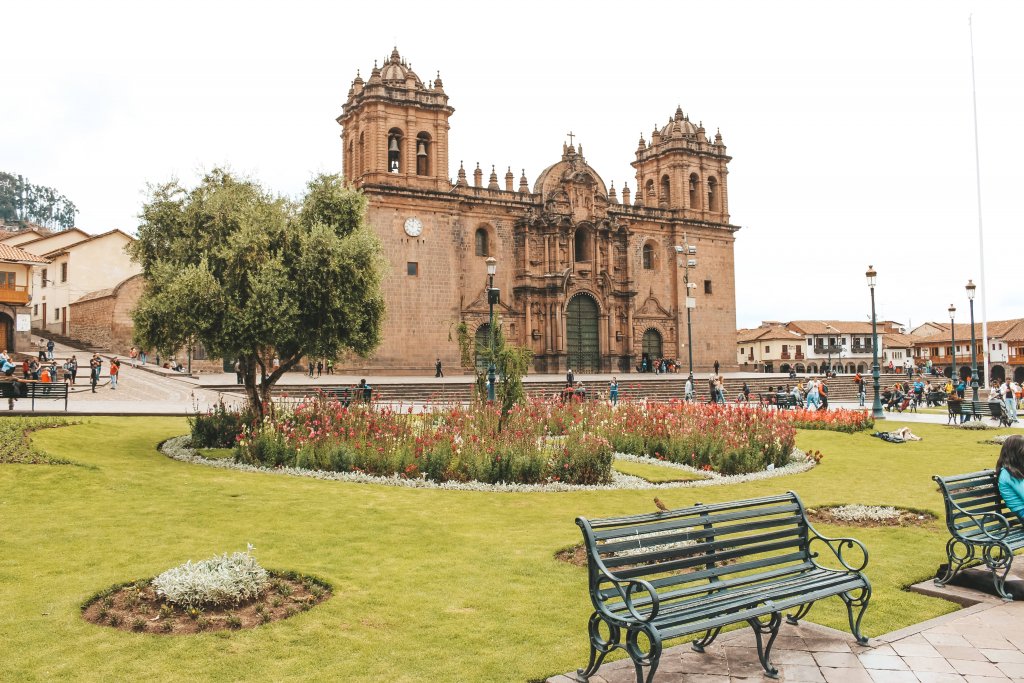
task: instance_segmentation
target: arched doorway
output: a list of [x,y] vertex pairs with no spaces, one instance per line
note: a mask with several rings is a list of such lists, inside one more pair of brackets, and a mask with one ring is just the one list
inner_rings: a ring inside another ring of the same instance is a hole
[[852,363],[848,363],[846,367],[846,373],[849,374],[853,374],[856,372],[855,365]]
[[11,317],[5,313],[0,313],[0,344],[3,348],[1,350],[6,350],[10,352],[15,351],[14,344],[14,332],[15,328],[14,323]]
[[784,373],[786,373],[790,372],[791,366],[787,363],[783,363],[780,367],[780,371]]
[[808,367],[808,372],[813,374],[817,374],[818,370],[818,368],[817,364],[810,364]]
[[1013,380],[1019,384],[1024,384],[1024,366],[1018,366],[1014,371],[1013,376]]
[[475,366],[478,373],[482,373],[487,371],[489,365],[490,333],[490,327],[489,323],[484,323],[477,328],[474,339],[474,348]]
[[948,378],[952,378],[952,369],[949,365],[943,369],[943,375]]
[[801,374],[805,373],[805,366],[801,363],[797,363],[795,367],[795,371],[799,374]]
[[856,371],[859,373],[863,374],[867,372],[867,368],[866,364],[862,363],[861,363],[857,365]]
[[567,366],[577,372],[600,372],[600,351],[598,335],[598,306],[590,296],[578,294],[569,301],[566,311]]
[[[990,371],[992,380],[1001,383],[1005,380],[1006,374],[1005,368],[1000,365],[992,365]],[[979,367],[979,375],[983,374],[983,370]]]
[[642,353],[647,356],[651,363],[655,363],[663,357],[662,342],[662,337],[658,330],[652,328],[645,331],[642,340]]

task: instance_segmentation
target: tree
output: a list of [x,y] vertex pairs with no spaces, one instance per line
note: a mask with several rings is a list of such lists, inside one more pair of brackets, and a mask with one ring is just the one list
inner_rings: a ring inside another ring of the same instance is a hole
[[366,202],[361,193],[346,187],[338,175],[320,175],[311,181],[301,204],[272,196],[255,182],[218,168],[205,176],[197,187],[188,191],[176,181],[149,187],[149,199],[143,206],[137,240],[128,250],[141,266],[146,286],[133,316],[136,343],[168,354],[197,341],[215,355],[239,361],[250,406],[260,419],[272,408],[269,395],[274,384],[304,357],[336,357],[347,349],[364,356],[378,346],[385,305],[380,288],[385,266],[380,244],[365,221]]
[[72,202],[53,188],[31,184],[23,176],[0,172],[0,219],[23,224],[33,223],[47,227],[64,229],[72,227],[78,210]]

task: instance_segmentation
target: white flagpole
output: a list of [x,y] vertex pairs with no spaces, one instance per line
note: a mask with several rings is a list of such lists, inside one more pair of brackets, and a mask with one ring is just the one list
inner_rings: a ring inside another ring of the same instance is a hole
[[969,14],[969,25],[971,56],[972,93],[976,166],[976,177],[979,237],[980,277],[980,295],[982,326],[982,337],[984,357],[984,376],[986,384],[990,382],[990,358],[987,328],[987,312],[986,305],[987,291],[985,275],[985,257],[981,192],[979,143],[974,56],[972,18]]

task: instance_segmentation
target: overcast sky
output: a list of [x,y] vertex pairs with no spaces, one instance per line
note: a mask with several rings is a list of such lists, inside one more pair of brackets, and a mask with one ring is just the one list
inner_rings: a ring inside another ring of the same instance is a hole
[[973,14],[989,320],[1024,316],[1020,198],[1024,152],[1024,2],[674,2],[332,3],[330,2],[8,2],[4,10],[5,95],[0,109],[0,169],[61,190],[81,208],[77,224],[91,233],[117,228],[134,231],[146,184],[176,177],[192,184],[203,170],[225,163],[282,193],[298,196],[313,173],[340,171],[343,158],[336,119],[358,68],[364,76],[396,46],[424,81],[440,72],[452,106],[450,176],[460,164],[526,172],[531,184],[542,169],[558,160],[569,129],[605,182],[636,187],[631,162],[639,136],[666,122],[678,105],[711,136],[720,128],[732,160],[728,177],[731,221],[743,227],[736,235],[737,325],[754,326],[764,319],[866,319],[871,306],[863,274],[870,263],[877,268],[879,316],[911,323],[944,319],[952,301],[967,319],[965,283],[980,276],[968,16]]

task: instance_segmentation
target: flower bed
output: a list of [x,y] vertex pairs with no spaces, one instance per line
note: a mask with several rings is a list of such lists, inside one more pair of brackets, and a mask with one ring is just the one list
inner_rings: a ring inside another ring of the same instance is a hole
[[834,409],[828,410],[811,410],[799,408],[792,410],[779,411],[796,428],[815,430],[827,430],[853,433],[872,428],[875,421],[868,410]]
[[680,402],[623,404],[616,408],[602,404],[557,403],[534,401],[513,408],[499,428],[500,413],[490,406],[454,407],[420,415],[398,409],[357,404],[346,407],[335,401],[318,399],[300,405],[277,419],[246,427],[238,439],[234,457],[238,462],[258,467],[283,467],[435,481],[536,484],[562,482],[575,485],[597,485],[610,483],[613,451],[642,455],[726,475],[756,472],[786,465],[794,445],[795,429],[782,413],[745,407],[700,405]]

